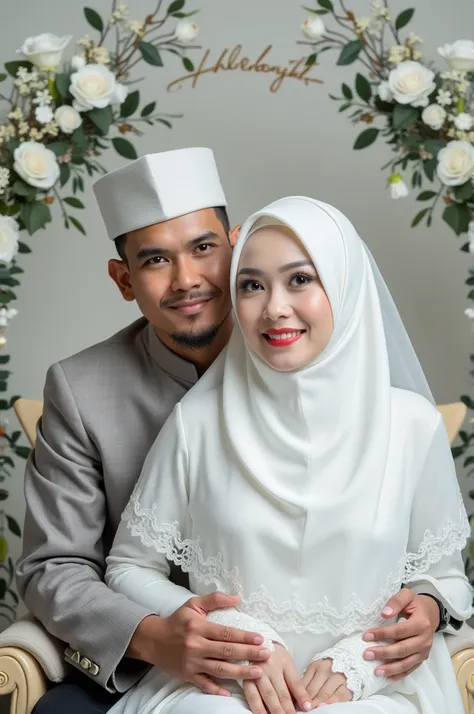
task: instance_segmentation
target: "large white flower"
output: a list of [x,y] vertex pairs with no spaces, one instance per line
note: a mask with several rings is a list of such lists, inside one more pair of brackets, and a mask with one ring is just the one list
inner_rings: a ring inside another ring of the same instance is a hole
[[446,61],[451,69],[465,72],[474,70],[474,41],[470,40],[458,40],[451,44],[446,44],[439,48],[438,47],[438,52]]
[[36,36],[27,38],[18,52],[23,54],[27,60],[31,62],[37,67],[42,70],[53,70],[59,65],[65,48],[72,38],[72,36],[66,36],[60,37],[50,33],[43,33]]
[[71,80],[70,91],[74,98],[73,104],[74,108],[80,112],[90,111],[95,108],[104,108],[117,101],[117,94],[116,90],[117,84],[115,76],[105,65],[97,64],[89,64],[71,75]]
[[48,190],[55,184],[59,177],[60,171],[55,154],[40,143],[33,141],[29,141],[21,144],[14,152],[14,170],[21,178],[29,184],[44,190]]
[[451,186],[456,186],[464,184],[473,177],[474,171],[474,147],[467,142],[462,141],[450,141],[445,148],[441,149],[438,154],[438,158],[437,173],[440,180],[444,185]]
[[188,19],[184,18],[179,20],[176,26],[175,31],[175,35],[177,39],[181,42],[185,44],[192,42],[197,36],[199,32],[199,26]]
[[447,114],[444,108],[437,104],[431,104],[425,108],[422,113],[422,121],[428,126],[434,130],[439,130],[443,125],[445,121]]
[[305,36],[311,39],[316,41],[321,39],[325,32],[325,27],[324,23],[320,17],[316,15],[314,15],[306,18],[302,23],[301,28]]
[[57,108],[55,112],[54,117],[62,132],[68,134],[72,134],[82,123],[82,118],[79,113],[74,107],[68,105],[64,105]]
[[10,264],[18,251],[19,230],[19,226],[17,222],[14,218],[7,216],[0,216],[0,262]]
[[427,106],[429,96],[434,90],[436,86],[434,80],[434,73],[418,62],[409,60],[400,63],[397,67],[390,71],[388,81],[389,88],[395,101],[401,104],[409,104],[415,107],[422,106]]

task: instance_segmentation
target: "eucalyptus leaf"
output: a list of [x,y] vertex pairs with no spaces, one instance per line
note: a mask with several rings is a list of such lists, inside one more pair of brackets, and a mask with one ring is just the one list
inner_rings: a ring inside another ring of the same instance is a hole
[[397,104],[393,112],[392,119],[392,125],[394,129],[398,130],[410,128],[418,119],[418,112],[417,108],[407,105]]
[[153,113],[154,110],[156,106],[156,102],[151,102],[144,107],[141,112],[141,116],[144,117],[148,116]]
[[17,77],[18,68],[23,67],[30,71],[32,70],[34,66],[31,62],[24,60],[18,61],[13,61],[5,63],[5,68],[8,74],[13,77]]
[[63,199],[64,202],[69,205],[76,208],[83,208],[85,207],[83,203],[78,198],[72,197],[67,197]]
[[128,159],[132,159],[132,160],[137,158],[137,153],[133,145],[127,140],[121,137],[117,137],[112,139],[112,143],[116,151],[122,156]]
[[368,103],[372,96],[372,89],[370,84],[368,80],[362,75],[359,72],[356,76],[355,86],[357,93],[362,100]]
[[424,147],[425,151],[430,154],[435,158],[441,149],[445,148],[446,144],[442,139],[430,139],[425,142]]
[[346,99],[351,100],[353,99],[353,93],[350,87],[344,83],[342,85],[342,91],[343,95]]
[[434,176],[437,165],[437,161],[436,158],[434,158],[424,161],[423,162],[423,167],[425,174],[427,177],[431,182],[434,180]]
[[428,212],[431,209],[427,208],[425,208],[418,212],[414,218],[411,223],[411,227],[416,227],[422,220]]
[[414,14],[415,10],[411,8],[400,13],[397,17],[395,23],[396,30],[399,30],[406,26],[411,20]]
[[163,66],[163,62],[159,53],[155,46],[149,42],[141,41],[139,45],[139,49],[144,60],[149,64],[155,66]]
[[454,231],[457,235],[461,235],[462,233],[467,232],[470,219],[470,212],[468,207],[464,204],[453,203],[446,207],[442,215],[443,219]]
[[63,187],[68,181],[70,177],[70,167],[68,163],[61,163],[60,166],[60,186]]
[[191,60],[187,57],[183,57],[182,59],[185,69],[189,72],[193,72],[195,68],[194,69],[194,65]]
[[77,220],[74,216],[68,216],[69,221],[73,224],[76,229],[84,235],[86,235],[86,232],[81,222]]
[[6,80],[7,78],[7,74],[3,73],[0,73],[0,82],[2,82]]
[[310,55],[309,56],[306,61],[306,66],[311,66],[315,64],[317,60],[317,55],[318,54],[314,53]]
[[43,227],[52,220],[51,212],[48,206],[40,201],[34,201],[30,203],[24,203],[21,210],[21,218],[29,235],[33,235],[38,230]]
[[35,196],[38,189],[29,185],[21,179],[17,179],[12,186],[12,190],[15,195],[30,198]]
[[70,74],[66,73],[57,73],[54,79],[55,83],[55,87],[58,93],[62,99],[67,99],[71,97],[70,91],[70,86],[71,82],[70,78]]
[[369,146],[375,142],[379,134],[379,129],[371,127],[365,130],[358,136],[354,144],[354,149],[359,150],[365,148]]
[[359,40],[354,40],[345,45],[342,50],[336,65],[347,65],[353,63],[358,57],[363,47],[362,41],[358,39]]
[[169,6],[167,10],[167,15],[171,15],[182,10],[185,5],[185,0],[174,0]]
[[469,409],[474,410],[474,401],[471,397],[467,395],[463,395],[460,399]]
[[19,253],[22,254],[28,254],[32,252],[28,245],[21,241],[20,240],[18,244],[19,248]]
[[134,113],[138,107],[140,100],[140,95],[139,90],[135,90],[128,95],[125,100],[122,104],[120,110],[120,115],[122,118],[126,118],[134,114]]
[[87,115],[97,128],[101,134],[106,135],[108,132],[113,121],[113,114],[111,106],[106,107],[101,109],[94,109],[88,112]]
[[456,186],[454,189],[454,193],[455,197],[458,201],[465,201],[469,200],[472,196],[474,192],[474,188],[471,180],[468,180],[466,183],[460,186]]
[[421,201],[425,201],[430,200],[436,196],[437,194],[436,192],[428,190],[421,193],[417,196],[417,200]]
[[47,148],[53,151],[53,153],[58,157],[63,156],[70,150],[70,145],[66,142],[56,141],[58,142],[53,142],[47,145]]
[[[6,515],[7,522],[9,530],[16,536],[21,537],[21,530],[18,524],[14,518],[8,515]],[[27,450],[29,456],[30,450],[28,447],[16,447],[15,452],[22,448]]]
[[318,0],[318,4],[324,9],[330,12],[333,12],[334,10],[333,4],[332,4],[331,0]]
[[104,29],[104,24],[102,19],[100,15],[93,9],[88,7],[84,7],[84,14],[87,21],[93,28],[102,33]]

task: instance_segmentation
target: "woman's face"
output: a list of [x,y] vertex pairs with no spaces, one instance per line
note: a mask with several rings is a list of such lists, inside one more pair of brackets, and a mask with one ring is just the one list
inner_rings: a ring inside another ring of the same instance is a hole
[[238,268],[236,292],[236,309],[240,325],[247,343],[269,366],[278,371],[292,371],[303,367],[320,355],[330,341],[334,326],[330,303],[309,255],[293,233],[285,227],[269,226],[258,229],[247,242],[242,252]]

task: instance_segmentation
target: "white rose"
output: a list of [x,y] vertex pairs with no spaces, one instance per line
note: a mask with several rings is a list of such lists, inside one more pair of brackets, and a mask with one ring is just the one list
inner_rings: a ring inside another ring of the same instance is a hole
[[429,95],[435,90],[434,73],[419,63],[409,60],[400,63],[397,67],[390,71],[388,81],[389,88],[393,95],[394,100],[401,104],[409,104],[415,107],[420,106],[427,106]]
[[380,99],[385,102],[393,102],[393,97],[389,87],[388,82],[384,81],[378,85],[377,92]]
[[48,190],[55,184],[59,177],[60,171],[55,154],[43,145],[34,141],[29,141],[21,144],[14,152],[14,170],[21,178],[29,184],[44,190]]
[[47,124],[51,122],[53,118],[53,112],[49,106],[40,106],[35,109],[35,117],[38,122],[42,124]]
[[179,20],[176,26],[175,31],[175,35],[177,39],[181,42],[185,44],[192,42],[197,36],[199,32],[199,26],[186,18],[182,18],[184,19]]
[[325,32],[325,27],[324,23],[320,17],[316,15],[305,18],[302,24],[301,28],[305,36],[311,39],[316,41],[321,39]]
[[76,71],[77,71],[81,69],[86,65],[86,61],[84,56],[80,55],[74,55],[71,60],[71,67]]
[[74,98],[73,105],[79,112],[83,112],[91,110],[95,108],[105,108],[115,101],[116,91],[116,81],[115,76],[106,66],[99,64],[89,64],[71,75],[71,80],[70,91]]
[[82,118],[79,113],[73,106],[64,105],[57,108],[55,112],[54,117],[62,132],[68,134],[72,134],[82,123]]
[[461,131],[470,131],[472,127],[474,122],[473,117],[469,114],[462,112],[455,117],[454,123],[457,129]]
[[7,264],[10,264],[18,251],[19,229],[17,221],[12,217],[0,215],[0,262]]
[[446,118],[446,112],[444,108],[437,104],[431,104],[425,108],[422,113],[422,120],[425,124],[431,128],[436,131],[440,129],[444,123]]
[[465,72],[474,70],[474,41],[470,40],[458,40],[451,44],[446,44],[438,49],[438,53],[445,59],[451,69]]
[[437,173],[440,180],[444,185],[451,186],[456,186],[464,184],[473,176],[474,170],[474,147],[467,142],[462,141],[450,141],[445,148],[441,149],[438,154],[438,158]]
[[27,38],[22,47],[17,51],[24,55],[26,59],[33,63],[37,67],[42,70],[51,70],[56,68],[60,63],[65,48],[72,38],[72,36],[66,36],[60,37],[50,33],[44,33],[36,36]]

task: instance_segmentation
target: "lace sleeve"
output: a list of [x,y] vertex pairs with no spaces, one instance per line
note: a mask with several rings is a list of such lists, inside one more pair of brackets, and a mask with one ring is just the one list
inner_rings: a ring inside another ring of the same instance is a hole
[[[345,674],[347,682],[347,688],[353,692],[353,700],[366,699],[387,686],[387,681],[385,677],[375,675],[374,670],[381,662],[374,660],[368,661],[363,658],[363,654],[369,645],[362,639],[362,634],[358,633],[342,640],[333,647],[315,656],[312,661],[327,659],[332,659],[332,671]],[[388,644],[383,642],[378,644]]]

